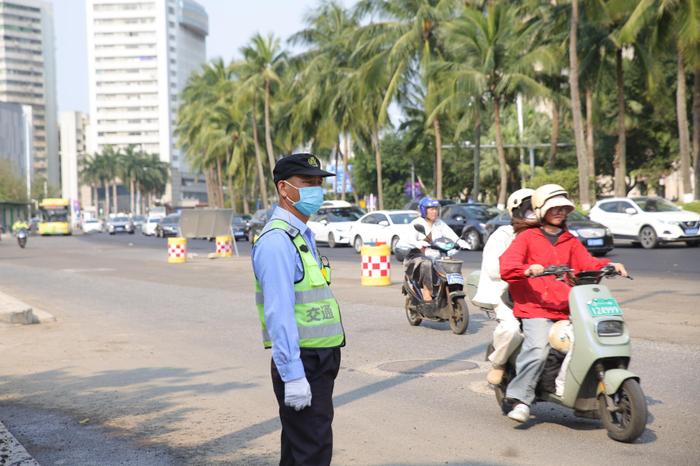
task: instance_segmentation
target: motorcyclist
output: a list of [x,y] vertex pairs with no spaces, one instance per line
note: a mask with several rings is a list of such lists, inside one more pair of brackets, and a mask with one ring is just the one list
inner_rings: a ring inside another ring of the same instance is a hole
[[512,353],[516,350],[522,341],[522,335],[520,331],[520,323],[513,315],[512,305],[508,292],[508,284],[501,279],[500,272],[499,258],[508,248],[518,233],[529,228],[540,226],[532,209],[531,200],[534,189],[524,188],[511,193],[507,201],[507,210],[511,216],[511,224],[502,226],[493,232],[489,237],[483,251],[481,270],[477,292],[473,301],[480,304],[493,306],[498,323],[493,333],[493,352],[488,356],[493,368],[487,373],[487,381],[494,385],[500,384],[504,373],[504,367]]
[[[443,221],[439,217],[440,202],[425,196],[419,203],[420,216],[413,220],[409,231],[400,238],[400,246],[411,249],[404,262],[407,269],[412,268],[414,275],[418,274],[418,283],[422,283],[422,294],[425,302],[432,300],[433,275],[431,259],[425,256],[425,250],[430,246],[430,242],[444,237],[456,243],[462,249],[468,249],[468,243],[458,237],[456,233]],[[413,225],[422,225],[425,230],[425,235],[414,229]]]
[[12,230],[13,234],[17,234],[17,232],[21,229],[29,230],[29,224],[23,219],[17,219],[12,226]]
[[[530,406],[535,399],[535,389],[550,348],[548,335],[553,322],[569,318],[568,300],[570,287],[566,282],[556,280],[554,276],[535,278],[544,273],[545,267],[553,265],[566,265],[575,270],[599,270],[610,262],[606,259],[595,259],[586,249],[566,228],[566,217],[574,208],[574,204],[569,200],[567,191],[557,184],[548,184],[538,188],[532,196],[532,204],[535,213],[542,226],[526,230],[519,234],[500,258],[500,272],[502,279],[508,282],[513,304],[514,316],[521,319],[524,340],[516,361],[516,374],[507,387],[506,399],[512,407],[508,413],[508,417],[518,422],[528,421],[530,414]],[[627,273],[622,264],[611,263],[617,272],[626,277]]]

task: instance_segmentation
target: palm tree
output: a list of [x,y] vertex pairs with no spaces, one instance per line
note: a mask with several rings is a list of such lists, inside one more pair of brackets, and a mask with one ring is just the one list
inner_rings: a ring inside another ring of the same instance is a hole
[[79,175],[82,183],[89,185],[91,189],[91,197],[92,203],[97,209],[99,205],[98,192],[98,187],[101,182],[100,175],[100,163],[96,155],[87,155],[81,159],[79,167]]
[[671,46],[676,50],[677,73],[676,108],[680,154],[681,190],[682,194],[691,193],[690,169],[691,161],[686,100],[686,66],[694,70],[693,139],[693,147],[696,183],[695,198],[700,200],[700,189],[697,182],[700,181],[700,171],[698,164],[700,144],[700,6],[696,0],[641,0],[637,5],[620,31],[620,36],[629,41],[634,41],[644,26],[651,23],[654,27],[651,36],[652,55],[659,55],[662,49]]
[[579,87],[579,67],[577,43],[577,39],[579,19],[578,0],[572,0],[571,5],[569,45],[569,80],[571,99],[571,106],[573,117],[573,123],[577,158],[578,164],[579,190],[580,201],[584,210],[589,210],[591,205],[590,203],[589,176],[588,171],[589,165],[584,134]]
[[536,43],[533,31],[520,20],[518,9],[506,2],[496,3],[489,2],[484,11],[468,6],[464,8],[462,15],[447,24],[446,29],[451,47],[461,47],[463,55],[471,58],[464,66],[454,67],[464,86],[474,90],[476,95],[484,94],[492,104],[500,173],[498,204],[501,208],[505,206],[507,191],[508,173],[501,126],[501,114],[503,107],[512,101],[517,91],[527,95],[548,95],[548,89],[533,77],[536,66],[543,71],[551,71],[556,63],[554,55],[548,47]]
[[[439,100],[439,90],[430,72],[431,64],[443,56],[443,47],[438,38],[437,32],[442,22],[450,20],[458,10],[460,2],[455,0],[361,0],[356,7],[357,14],[364,16],[371,14],[377,14],[383,21],[371,23],[361,29],[368,38],[366,45],[369,50],[377,49],[385,62],[390,76],[380,111],[382,118],[379,123],[383,124],[388,107],[403,87],[407,86],[417,79],[426,90],[425,102],[425,113],[431,115],[427,122],[432,126],[435,142],[435,163],[436,197],[442,197],[442,148],[441,113],[433,111]],[[419,77],[413,70],[417,63],[420,69]]]
[[281,49],[280,39],[271,34],[266,37],[256,33],[252,38],[249,44],[241,49],[244,59],[243,63],[242,76],[244,80],[244,85],[253,90],[253,94],[257,97],[258,92],[262,93],[264,118],[265,140],[270,172],[272,172],[275,162],[271,131],[270,112],[270,101],[274,86],[281,82],[280,76],[284,70],[286,58],[286,52]]

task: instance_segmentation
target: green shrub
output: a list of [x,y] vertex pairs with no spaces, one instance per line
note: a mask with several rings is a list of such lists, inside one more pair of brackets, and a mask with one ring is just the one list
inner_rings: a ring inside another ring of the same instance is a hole
[[681,204],[681,207],[686,210],[698,213],[700,214],[700,201],[692,201],[692,202]]

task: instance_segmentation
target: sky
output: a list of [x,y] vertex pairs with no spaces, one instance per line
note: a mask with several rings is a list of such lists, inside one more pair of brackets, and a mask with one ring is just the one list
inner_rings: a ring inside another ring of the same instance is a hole
[[[220,56],[227,62],[238,55],[238,51],[257,32],[264,34],[272,33],[285,39],[302,28],[304,15],[317,4],[319,0],[197,0],[207,11],[209,18],[209,35],[207,39],[207,50],[208,60]],[[87,113],[89,108],[85,12],[85,0],[48,0],[53,4],[54,18],[57,79],[57,91],[59,111],[70,111],[75,110]],[[349,5],[354,2],[346,0],[344,4]]]

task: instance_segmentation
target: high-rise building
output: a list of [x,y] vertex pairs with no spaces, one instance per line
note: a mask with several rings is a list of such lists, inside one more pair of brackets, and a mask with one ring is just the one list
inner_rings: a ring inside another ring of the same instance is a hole
[[81,195],[79,173],[81,162],[87,153],[86,146],[86,132],[88,125],[88,117],[84,113],[73,111],[68,112],[61,112],[59,116],[59,133],[61,169],[61,187],[62,197],[70,199],[72,203],[83,206],[87,203],[91,203],[92,199],[84,199]]
[[87,0],[87,22],[90,104],[90,130],[93,134],[94,147],[88,147],[90,152],[99,152],[109,145],[122,148],[132,145],[145,152],[156,154],[171,166],[171,181],[164,200],[175,206],[206,200],[206,189],[190,171],[177,147],[174,132],[180,91],[184,88],[191,73],[206,61],[206,37],[208,33],[208,17],[205,9],[193,0]]
[[32,114],[32,106],[0,102],[0,160],[13,175],[24,184],[27,199],[31,198],[31,180],[33,175],[32,138],[33,127]]
[[32,106],[33,129],[32,142],[34,173],[48,181],[49,185],[58,187],[60,182],[59,176],[58,142],[53,15],[52,4],[38,0],[2,0],[0,4],[0,101]]

